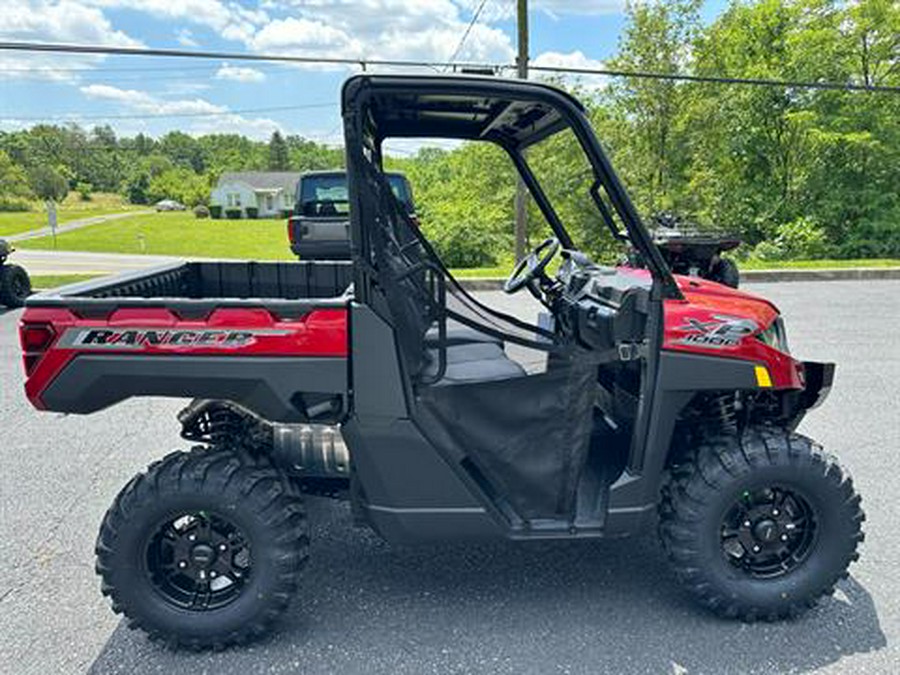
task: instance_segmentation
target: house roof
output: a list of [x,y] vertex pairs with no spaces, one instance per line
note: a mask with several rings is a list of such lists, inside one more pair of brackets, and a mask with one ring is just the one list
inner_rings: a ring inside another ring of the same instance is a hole
[[270,191],[281,189],[288,193],[293,193],[300,176],[300,172],[226,172],[221,175],[218,182],[220,186],[228,183],[241,182],[246,184],[255,189]]

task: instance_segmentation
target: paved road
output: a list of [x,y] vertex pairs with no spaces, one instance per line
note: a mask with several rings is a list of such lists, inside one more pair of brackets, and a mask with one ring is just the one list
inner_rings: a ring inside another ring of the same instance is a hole
[[14,254],[12,261],[24,267],[32,276],[43,275],[91,274],[100,275],[140,270],[177,261],[177,257],[86,252],[19,249]]
[[[106,222],[155,213],[154,210],[144,210],[132,211],[120,213],[109,214],[68,221],[59,225],[56,229],[57,234],[62,234],[66,232],[76,230],[81,228]],[[47,236],[54,234],[49,226],[5,237],[9,241],[15,242]]]
[[0,316],[0,537],[0,672],[31,674],[81,672],[106,673],[342,673],[776,673],[791,672],[896,673],[900,668],[900,585],[896,458],[900,443],[897,385],[900,380],[900,314],[896,311],[900,282],[779,283],[756,287],[783,307],[794,349],[808,358],[835,359],[840,365],[833,397],[801,427],[840,455],[854,473],[869,517],[863,557],[836,595],[796,622],[747,626],[718,620],[698,610],[674,583],[653,536],[590,544],[391,547],[364,530],[352,529],[346,507],[321,500],[311,504],[315,530],[306,584],[276,635],[247,649],[203,654],[172,653],[116,622],[98,593],[90,552],[97,526],[110,500],[130,475],[171,448],[181,446],[174,417],[178,401],[134,400],[88,418],[32,412],[20,397],[20,369],[13,331],[17,312]]

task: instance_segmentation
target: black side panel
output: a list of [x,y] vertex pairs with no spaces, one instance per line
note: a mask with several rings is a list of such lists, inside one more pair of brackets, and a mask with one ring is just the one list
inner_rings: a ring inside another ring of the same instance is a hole
[[643,526],[645,516],[653,511],[658,500],[662,474],[677,419],[681,411],[698,391],[758,389],[753,363],[732,359],[696,355],[662,350],[660,354],[658,391],[653,401],[643,452],[634,458],[621,477],[611,486],[606,532],[611,536],[631,533]]
[[348,385],[347,360],[339,358],[303,358],[146,356],[85,354],[76,357],[59,374],[43,393],[42,399],[48,410],[60,412],[85,414],[99,410],[133,396],[160,396],[186,398],[209,398],[235,401],[273,422],[306,422],[301,411],[291,400],[299,394],[325,394],[346,397]]
[[354,407],[356,414],[362,417],[374,416],[396,418],[407,418],[408,414],[403,382],[392,328],[373,311],[364,305],[353,303],[351,307],[351,331]]
[[369,524],[384,538],[393,542],[414,542],[432,539],[496,537],[505,533],[496,520],[477,500],[471,490],[410,421],[402,419],[372,418],[364,420],[352,418],[342,426],[342,432],[351,449],[355,476],[359,481],[363,498],[358,506]]

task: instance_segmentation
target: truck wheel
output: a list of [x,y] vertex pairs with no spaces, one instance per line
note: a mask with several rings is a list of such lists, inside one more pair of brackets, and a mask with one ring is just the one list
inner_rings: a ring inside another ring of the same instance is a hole
[[727,258],[722,258],[716,265],[711,276],[712,280],[734,288],[738,288],[740,279],[739,270],[736,263],[732,260]]
[[219,648],[248,641],[264,634],[289,604],[308,553],[308,529],[302,501],[292,485],[266,460],[243,451],[202,448],[174,453],[137,475],[122,489],[103,520],[95,549],[103,594],[111,598],[113,610],[128,617],[130,627],[143,629],[150,637],[174,647]]
[[17,265],[5,265],[0,267],[0,305],[5,305],[11,308],[15,308],[22,307],[31,292],[31,284],[28,275],[24,269]]
[[742,436],[719,436],[701,444],[692,460],[673,469],[660,506],[660,538],[679,579],[702,604],[722,615],[747,621],[770,620],[794,616],[814,605],[821,596],[832,592],[838,579],[846,577],[849,564],[858,558],[857,546],[864,538],[861,528],[864,516],[849,476],[809,438],[785,432],[767,429],[751,430]]

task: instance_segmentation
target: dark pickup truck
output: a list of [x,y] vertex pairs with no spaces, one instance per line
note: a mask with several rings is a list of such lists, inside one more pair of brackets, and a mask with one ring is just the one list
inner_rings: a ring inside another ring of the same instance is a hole
[[[315,171],[302,174],[297,186],[294,211],[288,223],[288,234],[292,251],[303,259],[334,260],[350,260],[349,215],[349,202],[347,176],[345,171]],[[412,219],[416,222],[415,207],[409,182],[404,174],[396,172],[387,172],[385,176],[396,198],[406,209]]]
[[[347,312],[352,265],[346,261],[323,262],[187,262],[99,281],[90,281],[32,297],[20,326],[27,378],[26,394],[35,407],[69,413],[90,413],[135,395],[216,398],[238,401],[259,414],[280,422],[329,421],[342,416],[347,388]],[[315,392],[296,393],[298,382],[315,382]]]

